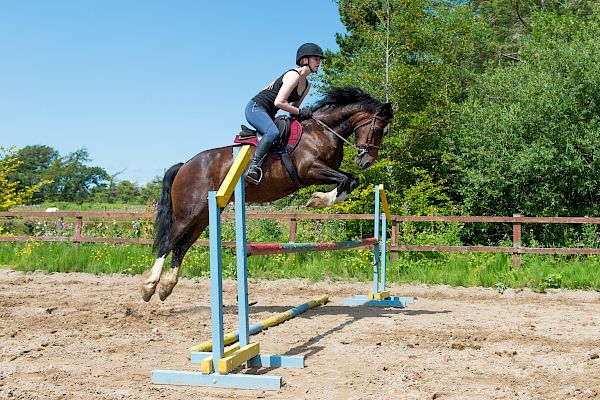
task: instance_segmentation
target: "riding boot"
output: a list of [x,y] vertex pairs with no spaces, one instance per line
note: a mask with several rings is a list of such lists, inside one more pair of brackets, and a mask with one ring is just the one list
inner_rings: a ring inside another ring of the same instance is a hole
[[268,140],[266,136],[263,136],[259,142],[257,146],[254,154],[250,162],[250,165],[246,174],[246,181],[256,185],[260,184],[263,176],[263,172],[261,168],[266,158],[273,143],[273,141]]

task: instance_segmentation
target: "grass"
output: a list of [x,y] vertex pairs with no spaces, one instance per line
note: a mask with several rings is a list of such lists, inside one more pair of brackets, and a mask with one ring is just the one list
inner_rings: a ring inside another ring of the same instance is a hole
[[30,241],[25,243],[12,243],[0,244],[0,263],[22,271],[28,271],[41,270],[49,272],[84,272],[96,274],[105,273],[109,274],[116,273],[137,274],[146,269],[148,264],[153,263],[154,259],[151,255],[147,246],[137,246],[106,244],[98,244],[43,243]]
[[391,281],[407,283],[445,284],[453,286],[470,287],[474,286],[495,287],[501,291],[505,288],[530,288],[540,291],[550,288],[579,289],[588,290],[600,290],[600,265],[598,256],[522,255],[522,265],[518,270],[512,267],[511,255],[500,253],[455,253],[437,254],[414,253],[402,255],[392,267],[388,277]]
[[[412,252],[401,253],[395,261],[388,263],[387,282],[406,283],[442,284],[467,287],[478,286],[495,288],[502,292],[505,288],[521,288],[528,287],[538,291],[553,288],[600,290],[600,256],[569,256],[523,255],[521,269],[512,269],[510,255],[498,253],[438,253]],[[0,243],[0,265],[7,265],[15,270],[28,271],[105,273],[122,273],[136,275],[151,267],[155,258],[151,253],[149,246],[112,244],[88,244],[21,242],[21,243]],[[306,278],[314,282],[325,279],[366,282],[372,280],[372,252],[365,250],[347,251],[249,257],[248,262],[249,277],[272,279],[285,278]],[[186,254],[182,275],[188,277],[209,276],[209,255],[207,247],[194,247]],[[236,277],[235,255],[233,249],[223,249],[223,273],[225,277]]]

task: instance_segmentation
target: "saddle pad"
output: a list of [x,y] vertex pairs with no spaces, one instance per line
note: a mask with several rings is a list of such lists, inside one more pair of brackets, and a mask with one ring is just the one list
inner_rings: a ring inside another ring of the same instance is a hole
[[[288,153],[291,153],[297,146],[301,138],[303,132],[302,125],[296,120],[292,118],[290,128],[290,134],[289,139],[287,145],[288,149]],[[245,139],[240,139],[239,135],[235,135],[234,143],[239,144],[246,144],[256,146],[258,142],[257,136]]]

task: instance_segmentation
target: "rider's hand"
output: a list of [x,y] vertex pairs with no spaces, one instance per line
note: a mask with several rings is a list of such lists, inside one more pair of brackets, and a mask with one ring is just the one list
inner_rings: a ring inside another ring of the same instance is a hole
[[303,121],[312,118],[312,110],[309,108],[304,108],[299,110],[299,114],[295,115],[295,118],[299,121]]

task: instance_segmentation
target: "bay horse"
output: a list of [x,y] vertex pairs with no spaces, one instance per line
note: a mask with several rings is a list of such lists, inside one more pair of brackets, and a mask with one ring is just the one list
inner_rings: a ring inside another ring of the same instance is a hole
[[[343,146],[349,136],[354,132],[357,155],[354,162],[363,170],[372,165],[378,153],[382,139],[394,114],[391,103],[382,103],[360,89],[349,87],[332,89],[313,108],[313,118],[302,122],[303,134],[297,147],[290,155],[299,177],[301,185],[306,186],[317,184],[335,184],[336,188],[328,193],[315,192],[306,205],[310,207],[323,207],[342,202],[352,190],[358,187],[359,180],[355,175],[339,170],[343,157]],[[161,199],[155,223],[155,236],[153,249],[158,256],[152,268],[144,273],[141,285],[142,298],[149,302],[160,280],[159,296],[162,301],[170,295],[177,282],[182,261],[189,248],[199,237],[208,225],[208,191],[217,191],[233,162],[232,145],[201,152],[185,163],[174,164],[164,175]],[[259,203],[274,201],[299,190],[298,183],[291,179],[281,160],[275,160],[269,157],[263,167],[264,175],[260,185],[246,185],[246,202]],[[161,275],[166,256],[173,252],[170,268]]]

